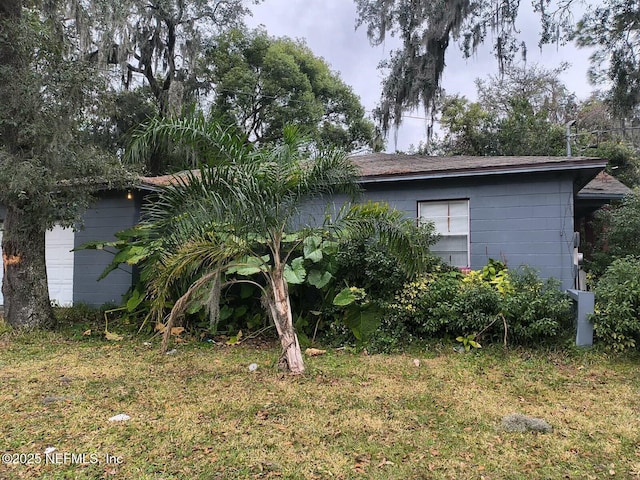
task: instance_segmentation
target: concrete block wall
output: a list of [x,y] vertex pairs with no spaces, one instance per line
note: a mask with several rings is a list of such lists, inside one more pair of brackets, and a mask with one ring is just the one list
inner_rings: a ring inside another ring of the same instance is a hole
[[[105,251],[95,250],[82,250],[75,252],[74,269],[74,304],[83,303],[94,306],[98,306],[108,303],[120,304],[123,296],[132,285],[132,276],[131,267],[125,266],[112,272],[102,281],[97,280],[106,267],[112,262],[113,255]],[[138,222],[140,214],[140,201],[139,194],[133,191],[131,200],[127,198],[127,192],[107,192],[85,213],[83,227],[75,234],[75,248],[89,241],[107,241],[114,240],[116,232],[132,227]]]
[[[468,199],[470,214],[470,253],[472,270],[480,268],[491,258],[506,261],[511,269],[527,264],[538,270],[543,278],[553,277],[560,280],[563,288],[573,288],[573,262],[574,200],[573,178],[570,173],[501,175],[466,178],[452,178],[423,181],[404,181],[367,183],[361,201],[384,201],[405,212],[408,217],[417,219],[419,201]],[[308,204],[299,217],[302,223],[313,217],[321,221],[327,200]],[[347,199],[339,195],[334,201],[334,212]]]

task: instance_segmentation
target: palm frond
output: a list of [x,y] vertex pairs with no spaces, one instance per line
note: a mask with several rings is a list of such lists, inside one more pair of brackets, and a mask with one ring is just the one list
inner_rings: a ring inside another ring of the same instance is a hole
[[173,146],[185,149],[184,154],[195,159],[194,165],[214,165],[224,163],[236,162],[251,155],[253,150],[250,144],[237,135],[233,127],[222,127],[219,123],[206,120],[202,113],[191,117],[175,118],[164,118],[156,117],[150,120],[134,132],[128,149],[125,153],[125,162],[142,164],[159,145],[164,145],[170,142]]
[[344,209],[340,217],[335,222],[333,227],[338,237],[343,239],[358,238],[376,238],[388,245],[389,249],[406,272],[411,275],[424,269],[433,259],[428,248],[435,242],[434,229],[432,224],[417,225],[415,221],[405,217],[404,213],[391,208],[388,204],[369,202],[362,204],[356,204]]
[[193,239],[177,250],[166,256],[160,261],[146,267],[153,270],[154,275],[149,277],[148,293],[153,300],[152,313],[160,319],[171,293],[177,282],[185,282],[189,285],[213,271],[217,271],[230,259],[245,253],[243,245],[231,241],[223,242],[213,234],[208,234],[202,237]]
[[341,150],[332,149],[319,152],[311,160],[308,167],[304,171],[304,177],[301,182],[304,188],[302,193],[309,196],[315,196],[332,194],[337,193],[345,193],[353,198],[359,194],[361,190],[356,181],[358,173],[357,168]]
[[[190,290],[193,282],[228,264],[242,254],[260,256],[269,251],[274,263],[285,263],[295,243],[282,241],[289,230],[301,228],[295,222],[300,206],[306,201],[336,192],[357,193],[356,169],[341,151],[310,152],[294,127],[287,128],[282,142],[275,146],[256,150],[249,148],[242,142],[226,141],[220,132],[199,117],[191,120],[166,120],[153,122],[130,150],[132,156],[144,154],[151,143],[163,137],[203,152],[202,159],[212,159],[223,144],[232,146],[224,151],[225,161],[209,162],[196,171],[182,172],[170,186],[160,189],[155,200],[143,207],[143,222],[151,239],[162,245],[154,263],[148,265],[145,276],[151,279],[149,294],[154,299],[155,313],[159,319],[172,293]],[[388,228],[388,236],[394,232]]]

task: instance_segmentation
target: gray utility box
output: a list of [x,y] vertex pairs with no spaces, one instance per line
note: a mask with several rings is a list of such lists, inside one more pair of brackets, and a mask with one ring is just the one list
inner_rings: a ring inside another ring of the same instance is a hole
[[595,298],[593,292],[570,289],[566,291],[572,299],[576,302],[576,346],[593,346],[593,325],[588,316],[594,313]]

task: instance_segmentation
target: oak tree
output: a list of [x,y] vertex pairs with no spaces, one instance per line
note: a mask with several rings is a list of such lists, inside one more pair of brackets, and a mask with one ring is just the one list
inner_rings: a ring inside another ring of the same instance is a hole
[[312,139],[319,144],[329,144],[353,151],[371,145],[375,137],[373,123],[365,117],[365,111],[359,99],[322,58],[316,57],[303,41],[271,37],[262,29],[247,31],[235,29],[217,37],[206,55],[208,73],[205,77],[215,94],[211,114],[225,122],[237,126],[251,141],[262,144],[274,141],[281,137],[284,125],[291,123],[298,125]]
[[634,0],[609,0],[603,4],[589,10],[578,23],[575,35],[578,46],[594,47],[595,49],[591,59],[590,77],[595,84],[607,83],[611,85],[607,98],[614,114],[619,118],[629,118],[640,104],[640,4]]
[[23,2],[19,0],[5,0],[0,6],[0,181],[4,187],[0,191],[0,202],[5,208],[2,244],[4,267],[3,295],[5,317],[12,326],[27,329],[45,326],[52,323],[53,319],[48,290],[45,260],[45,232],[56,224],[69,227],[74,225],[96,189],[108,187],[112,181],[121,181],[124,173],[117,161],[84,141],[82,134],[84,114],[97,88],[104,88],[104,79],[96,68],[84,60],[75,46],[67,24],[68,5],[63,2]]

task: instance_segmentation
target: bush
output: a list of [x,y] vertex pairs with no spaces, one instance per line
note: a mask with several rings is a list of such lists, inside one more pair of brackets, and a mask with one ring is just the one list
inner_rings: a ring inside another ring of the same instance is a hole
[[[333,300],[339,289],[347,285],[365,291],[367,298],[367,308],[359,312],[369,317],[376,315],[376,328],[372,335],[366,334],[366,341],[361,338],[355,343],[359,346],[365,346],[372,351],[392,351],[402,344],[410,343],[416,331],[415,325],[407,325],[396,317],[395,313],[390,313],[387,305],[407,283],[413,283],[416,278],[422,279],[422,275],[430,276],[430,271],[449,271],[452,267],[445,266],[438,257],[430,255],[420,272],[408,272],[402,265],[388,246],[378,238],[357,236],[340,241],[337,253],[328,264],[327,268],[333,275],[332,282],[320,291],[316,289],[310,293],[303,285],[299,292],[304,302],[300,302],[301,309],[319,312],[322,320],[317,323],[317,333],[321,334],[324,342],[335,344],[353,343],[355,330],[346,328],[345,322],[352,323],[349,318],[354,313],[351,308],[340,307],[333,304]],[[417,228],[413,233],[417,244],[430,245],[436,240],[432,228]]]
[[383,323],[398,329],[401,325],[407,333],[420,336],[434,336],[443,332],[443,328],[446,324],[455,319],[454,301],[458,293],[461,274],[453,272],[447,272],[438,274],[428,274],[420,277],[414,281],[407,283],[395,296],[393,301],[386,304],[387,320]]
[[608,266],[616,259],[628,256],[640,256],[640,244],[637,240],[640,229],[640,189],[635,188],[631,194],[627,195],[618,206],[608,205],[597,211],[594,219],[591,223],[592,228],[597,232],[598,239],[595,245],[585,245],[585,252],[588,258],[586,265],[588,271],[598,276],[602,275]]
[[58,327],[71,326],[80,324],[87,325],[98,325],[104,322],[104,312],[114,307],[109,304],[99,308],[80,303],[76,303],[75,305],[67,307],[54,306],[53,310],[55,319]]
[[522,345],[529,344],[531,345],[550,340],[556,340],[558,335],[569,332],[573,324],[573,310],[572,303],[567,294],[560,289],[560,282],[555,279],[541,280],[536,271],[528,267],[523,267],[518,271],[510,274],[513,292],[505,296],[502,302],[502,310],[509,328],[508,337],[510,342]]
[[382,242],[368,239],[357,238],[346,241],[340,244],[340,248],[336,256],[336,270],[335,277],[337,283],[364,288],[369,296],[375,299],[387,299],[403,287],[404,283],[408,280],[407,274]]
[[[452,335],[468,335],[480,332],[495,320],[497,315],[500,313],[502,297],[495,286],[486,281],[477,278],[470,281],[463,281],[456,295],[454,305],[456,314],[451,322],[447,326],[448,333]],[[495,328],[484,334],[484,338],[489,338],[492,340],[497,340],[492,333]]]
[[640,245],[637,241],[638,235],[640,231],[640,190],[635,189],[632,194],[626,196],[619,208],[611,210],[611,215],[609,229],[606,233],[606,240],[611,254],[617,258],[622,258],[629,255],[640,256]]
[[482,333],[482,340],[490,342],[502,341],[504,334],[503,316],[507,324],[508,343],[517,344],[534,344],[556,338],[559,334],[569,331],[573,321],[571,300],[561,291],[558,280],[541,280],[535,271],[525,267],[514,273],[507,270],[503,263],[492,261],[487,267],[464,276],[455,272],[443,272],[427,275],[406,284],[402,290],[396,294],[394,300],[386,304],[386,316],[382,323],[380,336],[390,336],[398,341],[420,337],[472,336]]
[[607,269],[595,286],[596,305],[595,312],[592,317],[596,339],[604,344],[606,348],[618,351],[622,351],[637,347],[640,334],[640,257],[629,256],[614,261]]

